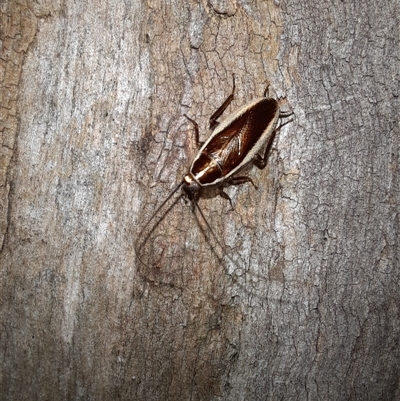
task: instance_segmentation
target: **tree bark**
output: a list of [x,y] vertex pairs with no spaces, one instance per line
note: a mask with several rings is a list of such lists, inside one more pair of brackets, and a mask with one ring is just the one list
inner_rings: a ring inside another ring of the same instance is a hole
[[[2,368],[0,398],[10,400],[367,400],[400,400],[399,181],[399,89],[400,67],[399,2],[285,1],[225,1],[41,2],[6,0],[1,8],[1,111],[2,115],[1,180],[1,352]],[[236,80],[236,93],[230,111],[261,95],[269,82],[271,96],[281,99],[282,109],[294,111],[293,121],[278,133],[266,169],[247,172],[259,188],[248,185],[226,188],[234,207],[219,197],[200,199],[199,204],[216,237],[208,232],[196,213],[180,199],[171,210],[162,209],[163,218],[139,250],[150,264],[141,264],[135,256],[135,242],[149,232],[141,230],[157,206],[181,180],[196,150],[193,129],[185,114],[199,123],[201,140],[208,138],[208,119],[232,90],[232,73]],[[151,253],[164,246],[166,254]]]

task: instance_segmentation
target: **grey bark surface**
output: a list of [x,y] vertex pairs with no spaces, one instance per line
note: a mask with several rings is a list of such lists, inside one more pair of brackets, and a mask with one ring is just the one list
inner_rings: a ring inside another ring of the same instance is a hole
[[[235,1],[31,2],[4,1],[1,7],[1,224],[1,400],[400,400],[399,139],[400,17],[399,2],[285,1]],[[157,266],[140,266],[133,247],[141,228],[153,211],[181,179],[194,153],[193,130],[184,113],[199,122],[203,141],[207,136],[208,119],[231,91],[233,72],[236,76],[237,94],[230,111],[263,93],[267,81],[274,96],[284,98],[281,107],[294,109],[294,120],[278,133],[267,168],[248,172],[260,189],[247,185],[227,189],[235,209],[220,197],[201,199],[199,204],[230,256],[221,256],[197,225],[189,206],[180,201],[167,213],[153,235],[180,253],[170,264],[160,259]]]

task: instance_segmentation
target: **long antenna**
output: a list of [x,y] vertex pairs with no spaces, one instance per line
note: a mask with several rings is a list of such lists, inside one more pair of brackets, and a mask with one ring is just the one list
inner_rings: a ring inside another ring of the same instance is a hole
[[177,185],[164,201],[161,204],[151,216],[145,225],[144,225],[139,233],[135,242],[135,252],[138,259],[144,266],[149,267],[141,258],[140,253],[140,247],[144,246],[150,236],[164,218],[168,213],[181,198],[183,195],[182,193],[161,216],[156,222],[151,229],[143,239],[141,242],[142,235],[153,219],[164,206],[178,190],[182,186],[183,182],[182,182]]
[[198,205],[197,202],[191,202],[195,204],[196,208],[199,212],[209,231],[210,231],[216,242],[222,250],[224,254],[225,255],[230,259],[232,263],[238,267],[236,264],[236,262],[232,259],[227,251],[225,246],[221,243],[211,227],[209,223],[205,217],[202,211]]

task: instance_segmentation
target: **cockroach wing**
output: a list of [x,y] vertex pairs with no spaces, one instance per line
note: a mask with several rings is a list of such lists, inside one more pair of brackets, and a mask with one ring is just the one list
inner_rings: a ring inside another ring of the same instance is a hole
[[[223,176],[227,176],[238,167],[245,162],[249,155],[254,156],[254,153],[258,152],[265,142],[263,136],[267,130],[272,132],[279,115],[278,110],[278,104],[276,100],[272,99],[263,98],[256,103],[253,107],[244,109],[226,126],[221,122],[221,131],[219,132],[217,127],[215,136],[208,142],[202,150],[202,152],[207,154],[217,161],[221,168]],[[271,125],[272,129],[268,129]]]

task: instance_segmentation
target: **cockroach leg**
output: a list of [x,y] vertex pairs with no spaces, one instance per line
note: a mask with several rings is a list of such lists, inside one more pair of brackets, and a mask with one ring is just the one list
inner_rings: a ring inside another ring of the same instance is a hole
[[[284,123],[280,124],[280,126],[276,128],[269,138],[267,145],[265,149],[264,156],[259,155],[261,154],[256,154],[253,160],[253,164],[258,168],[263,170],[266,166],[267,162],[272,146],[274,140],[277,132],[279,132],[282,127],[289,123],[293,121],[294,120],[289,120]],[[285,111],[285,117],[293,114],[293,112],[291,112],[287,116]],[[281,113],[280,116],[281,118]]]
[[194,128],[196,144],[199,149],[201,148],[201,147],[204,143],[199,140],[199,127],[197,122],[185,114],[184,115],[192,124]]
[[230,179],[229,182],[230,185],[239,185],[243,184],[247,182],[250,182],[257,191],[258,188],[250,177],[246,176],[235,176]]
[[214,113],[210,118],[209,121],[209,128],[212,129],[214,128],[219,124],[218,119],[223,113],[232,101],[234,97],[235,87],[235,76],[236,75],[232,74],[233,80],[233,86],[231,94],[228,97],[224,102]]
[[[290,116],[294,114],[295,113],[291,110],[287,110],[289,111],[280,111],[279,116],[279,118],[285,118]],[[294,120],[290,120],[281,125],[282,126],[287,124],[288,123],[293,121]]]
[[263,96],[266,97],[270,96],[269,95],[269,89],[270,83],[268,83],[264,91],[264,92]]
[[230,203],[231,209],[234,210],[234,209],[231,198],[230,198],[228,194],[221,189],[219,192],[219,196],[220,196],[225,199],[229,201]]

